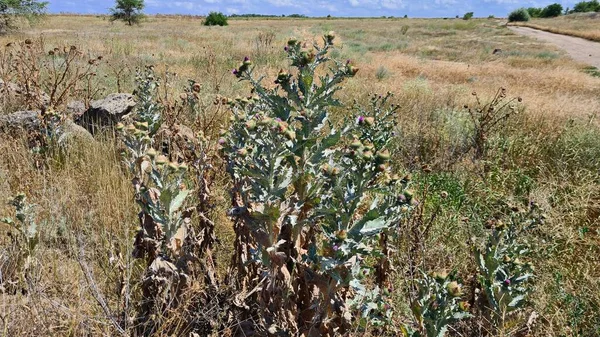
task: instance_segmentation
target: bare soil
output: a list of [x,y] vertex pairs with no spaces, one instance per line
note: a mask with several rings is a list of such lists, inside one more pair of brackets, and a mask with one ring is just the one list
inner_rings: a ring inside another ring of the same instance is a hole
[[551,43],[564,50],[576,61],[600,68],[600,43],[587,40],[580,38],[552,33],[525,27],[508,26],[509,29],[518,34],[531,37]]

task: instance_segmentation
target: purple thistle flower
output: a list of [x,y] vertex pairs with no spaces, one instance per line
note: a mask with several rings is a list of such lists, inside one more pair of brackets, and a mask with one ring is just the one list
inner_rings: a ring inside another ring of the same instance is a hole
[[511,285],[511,281],[510,279],[506,279],[505,281],[504,279],[504,284],[505,286],[509,286]]
[[287,51],[289,50],[287,46],[285,46],[284,49],[284,51],[288,52]]
[[351,60],[349,59],[347,59],[346,63],[347,65],[351,63]]
[[243,61],[245,62],[250,60],[248,56],[245,56]]
[[226,141],[224,138],[220,138],[218,141],[219,146],[220,145],[224,145]]
[[238,69],[233,69],[232,72],[232,74],[237,75],[239,73]]
[[331,248],[335,251],[338,251],[339,249],[340,248],[336,245],[335,245]]
[[365,119],[364,116],[359,116],[358,119],[358,123],[361,124],[363,123]]

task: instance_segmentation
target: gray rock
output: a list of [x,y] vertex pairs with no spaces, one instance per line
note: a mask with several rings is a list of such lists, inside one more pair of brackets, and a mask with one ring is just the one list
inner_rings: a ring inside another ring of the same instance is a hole
[[10,114],[4,115],[0,115],[0,128],[12,130],[22,129],[31,131],[40,128],[40,111],[19,111]]
[[58,143],[61,147],[66,148],[72,147],[74,144],[90,142],[93,142],[94,140],[93,136],[84,128],[76,124],[72,121],[67,119],[63,122],[59,131]]
[[91,102],[90,107],[87,111],[86,110],[78,121],[78,124],[82,126],[92,133],[92,134],[108,127],[112,127],[133,110],[135,103],[133,96],[129,94],[119,93],[121,94],[112,94],[103,99]]
[[79,119],[85,113],[86,109],[85,103],[82,101],[73,101],[68,103],[66,107],[66,111],[65,111],[67,116],[75,120]]

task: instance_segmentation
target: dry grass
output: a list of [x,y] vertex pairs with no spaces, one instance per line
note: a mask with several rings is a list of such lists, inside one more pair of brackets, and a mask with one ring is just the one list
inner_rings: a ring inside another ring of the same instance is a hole
[[510,25],[528,27],[553,33],[578,37],[593,41],[600,42],[600,14],[596,13],[578,13],[555,18],[543,19],[534,19],[529,22],[518,22],[510,23]]
[[[600,110],[600,79],[582,72],[584,66],[569,59],[562,51],[512,33],[497,20],[310,19],[230,20],[229,27],[203,27],[199,18],[181,17],[151,17],[143,25],[132,28],[91,16],[49,16],[43,23],[10,36],[0,36],[0,45],[26,38],[40,39],[46,48],[74,45],[93,56],[103,55],[106,62],[99,67],[99,80],[107,93],[117,91],[132,92],[135,68],[154,63],[159,70],[178,74],[171,78],[169,94],[177,95],[190,78],[201,82],[204,101],[211,102],[216,95],[239,96],[248,90],[229,73],[246,54],[257,63],[257,72],[273,75],[287,64],[281,49],[288,37],[295,36],[310,41],[331,30],[337,33],[340,47],[334,57],[353,60],[362,69],[339,94],[343,102],[364,101],[368,92],[396,92],[395,101],[401,106],[399,122],[402,133],[397,140],[402,150],[395,164],[426,181],[437,181],[434,190],[458,185],[466,201],[459,206],[448,205],[428,240],[428,266],[433,269],[457,267],[464,276],[470,271],[467,238],[483,232],[480,219],[493,212],[494,199],[537,200],[551,215],[543,238],[535,239],[540,248],[534,262],[539,267],[532,307],[541,314],[536,336],[593,335],[598,327],[597,310],[600,303],[599,244],[600,220],[586,216],[600,200],[600,133],[597,115]],[[0,295],[0,317],[9,336],[54,335],[58,336],[103,335],[114,333],[93,297],[77,262],[76,235],[84,235],[86,256],[93,268],[99,287],[113,309],[121,305],[115,289],[120,274],[108,260],[117,255],[133,271],[130,280],[133,285],[140,270],[129,257],[136,218],[129,180],[121,165],[111,136],[68,155],[47,157],[42,169],[36,169],[35,158],[21,141],[0,133],[0,195],[9,196],[23,190],[38,207],[42,233],[37,293],[25,295]],[[492,141],[497,145],[487,164],[494,169],[482,174],[478,163],[455,158],[455,149],[468,142],[469,125],[463,106],[474,104],[473,92],[489,98],[500,87],[506,87],[510,96],[523,97],[523,113],[510,120]],[[219,222],[222,245],[217,253],[223,273],[230,252],[231,226],[221,214]],[[420,176],[421,164],[430,164],[437,170],[431,175]],[[555,20],[559,29],[577,30],[572,22]],[[262,43],[258,35],[273,33],[273,43]],[[378,78],[377,70],[383,67],[387,75]],[[10,212],[2,202],[0,216]],[[464,215],[473,218],[468,225],[461,221]],[[224,185],[216,193],[227,194]]]

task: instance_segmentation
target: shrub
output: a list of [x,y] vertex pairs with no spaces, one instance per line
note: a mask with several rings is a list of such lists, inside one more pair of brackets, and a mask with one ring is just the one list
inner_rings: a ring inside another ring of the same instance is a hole
[[386,67],[382,66],[381,66],[377,69],[376,74],[376,78],[380,81],[388,77],[390,73],[388,69]]
[[[405,190],[407,183],[394,174],[389,162],[397,107],[390,102],[392,95],[372,95],[369,108],[357,106],[339,128],[329,121],[329,109],[340,104],[334,96],[343,81],[354,76],[359,70],[349,62],[331,62],[327,56],[335,37],[329,32],[324,38],[324,48],[315,43],[309,50],[299,40],[291,39],[285,48],[295,72],[279,71],[274,88],[266,88],[253,74],[253,62],[247,57],[233,72],[236,77],[252,85],[255,96],[230,100],[233,111],[232,124],[220,140],[233,183],[230,215],[234,218],[237,244],[234,265],[238,273],[238,282],[248,289],[261,288],[255,294],[246,296],[246,302],[254,319],[258,315],[258,326],[268,330],[271,335],[297,335],[303,331],[310,331],[309,335],[343,335],[349,332],[354,316],[359,326],[384,324],[390,320],[391,311],[383,288],[390,271],[379,268],[385,246],[377,237],[383,233],[395,234],[399,219],[409,217],[413,195]],[[329,73],[317,74],[321,68],[330,69]]]
[[531,202],[527,209],[523,209],[516,206],[510,206],[511,209],[505,223],[501,217],[490,219],[485,225],[491,230],[484,247],[474,246],[473,251],[478,271],[478,281],[486,303],[482,310],[487,322],[492,323],[494,328],[502,330],[507,322],[508,314],[522,309],[526,306],[528,297],[532,291],[531,286],[531,280],[534,276],[534,268],[528,260],[533,246],[527,239],[527,234],[544,223],[545,216],[535,202]]
[[473,18],[474,14],[473,12],[469,12],[465,14],[464,13],[463,20],[469,20]]
[[556,3],[550,5],[546,7],[542,10],[541,17],[545,18],[556,17],[560,16],[563,12],[563,8],[561,4]]
[[526,9],[525,8],[521,8],[516,10],[515,10],[509,14],[508,19],[509,22],[526,22],[530,20],[531,16],[530,12]]
[[210,12],[208,16],[206,18],[204,22],[205,27],[206,26],[227,26],[228,24],[227,20],[227,16],[220,12]]
[[531,18],[537,18],[541,17],[543,9],[541,8],[533,7],[531,7],[526,9],[529,14]]
[[572,11],[573,12],[577,13],[582,12],[596,12],[600,11],[600,4],[597,0],[594,0],[590,1],[583,1],[576,4],[575,5]]
[[408,326],[401,327],[401,332],[404,337],[436,336],[445,336],[449,325],[471,316],[468,312],[470,305],[467,301],[461,301],[462,292],[462,285],[457,282],[455,272],[448,275],[445,271],[431,273],[430,275],[423,275],[421,279],[417,280],[418,290],[417,298],[412,305],[413,318],[416,323],[417,330],[413,330]]

